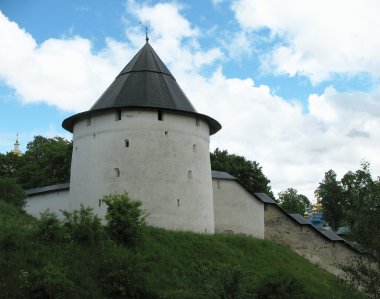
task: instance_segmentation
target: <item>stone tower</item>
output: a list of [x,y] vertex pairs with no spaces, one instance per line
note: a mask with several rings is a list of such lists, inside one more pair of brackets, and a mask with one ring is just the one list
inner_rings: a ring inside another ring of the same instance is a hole
[[131,198],[142,201],[144,207],[150,214],[147,219],[149,224],[169,229],[213,233],[214,227],[213,196],[209,152],[209,136],[220,130],[221,125],[211,117],[197,113],[192,105],[177,83],[175,79],[147,41],[142,48],[127,65],[89,111],[74,115],[64,120],[62,126],[73,134],[73,150],[70,189],[70,209],[78,209],[81,204],[92,207],[98,215],[104,216],[107,207],[99,200],[106,194],[127,192]]

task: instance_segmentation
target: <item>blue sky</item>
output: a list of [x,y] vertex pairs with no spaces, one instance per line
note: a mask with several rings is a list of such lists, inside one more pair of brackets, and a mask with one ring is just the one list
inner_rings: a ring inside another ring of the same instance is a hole
[[16,134],[20,134],[21,150],[36,134],[51,137],[58,135],[71,139],[71,134],[61,128],[61,120],[75,113],[89,109],[123,67],[146,42],[139,22],[150,21],[150,43],[172,72],[198,111],[209,115],[221,122],[224,129],[211,138],[211,150],[218,147],[243,155],[261,164],[276,193],[292,186],[313,199],[313,192],[327,170],[332,168],[342,175],[347,171],[357,169],[364,158],[371,163],[373,174],[377,176],[380,172],[380,160],[378,156],[380,144],[380,60],[379,21],[380,5],[377,1],[314,1],[246,0],[150,1],[114,0],[110,1],[90,0],[83,1],[1,0],[0,5],[0,137],[0,152],[4,153],[12,149]]

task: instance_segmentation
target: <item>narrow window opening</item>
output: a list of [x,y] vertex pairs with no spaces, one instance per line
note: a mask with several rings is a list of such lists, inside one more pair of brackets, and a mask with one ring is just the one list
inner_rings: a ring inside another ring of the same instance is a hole
[[163,115],[162,110],[158,110],[158,119],[159,121],[163,121]]
[[96,135],[94,132],[93,137],[95,140]]
[[91,116],[88,116],[86,120],[86,125],[89,126],[91,125]]
[[180,207],[180,199],[177,199],[177,207]]
[[101,207],[102,200],[100,198],[98,201],[98,206]]
[[193,178],[193,175],[192,170],[189,170],[188,173],[188,178],[191,179]]
[[119,108],[116,112],[115,119],[115,121],[117,121],[121,120],[122,114],[121,108],[120,110]]
[[200,120],[198,119],[196,119],[196,126],[200,126]]
[[128,148],[130,144],[128,139],[125,139],[124,142],[126,148]]
[[78,148],[79,147],[75,146],[75,150],[77,153]]
[[165,131],[165,136],[168,136],[168,131]]
[[120,172],[119,168],[114,168],[114,172],[116,177],[119,177],[120,176]]
[[193,152],[197,152],[197,145],[195,144],[193,144]]

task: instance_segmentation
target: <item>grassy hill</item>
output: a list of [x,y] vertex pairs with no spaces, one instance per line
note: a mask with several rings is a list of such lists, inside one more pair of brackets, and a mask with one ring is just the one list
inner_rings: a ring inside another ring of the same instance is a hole
[[[226,235],[206,235],[184,232],[173,232],[150,227],[144,228],[141,239],[135,248],[129,248],[115,243],[105,236],[96,241],[85,244],[76,242],[71,239],[50,239],[41,237],[40,225],[37,220],[0,201],[0,298],[330,298],[364,298],[364,296],[332,275],[310,263],[286,248],[273,242],[238,236]],[[50,230],[59,229],[54,222],[48,223]]]

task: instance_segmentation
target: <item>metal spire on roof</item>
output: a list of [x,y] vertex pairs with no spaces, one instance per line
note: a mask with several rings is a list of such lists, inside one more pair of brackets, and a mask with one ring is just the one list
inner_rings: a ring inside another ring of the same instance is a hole
[[147,43],[149,40],[148,33],[150,28],[150,24],[146,19],[145,23],[146,24],[144,24],[140,22],[140,23],[143,31],[144,29],[146,37],[145,39]]

